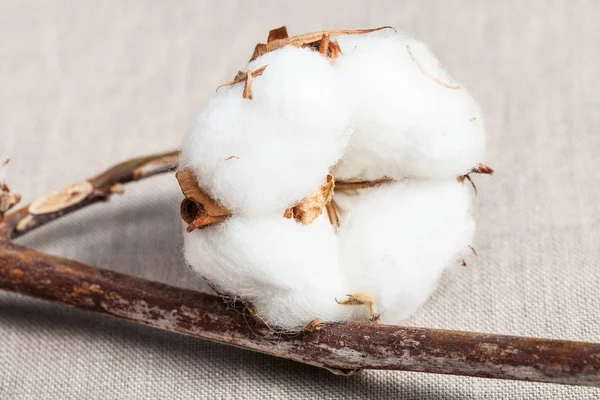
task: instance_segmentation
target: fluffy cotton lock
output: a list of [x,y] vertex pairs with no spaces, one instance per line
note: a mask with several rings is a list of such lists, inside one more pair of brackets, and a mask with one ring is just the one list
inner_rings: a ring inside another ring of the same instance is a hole
[[469,250],[476,225],[470,214],[471,195],[469,187],[459,184],[454,180],[398,182],[362,191],[357,194],[336,194],[336,199],[342,211],[339,235],[341,242],[341,262],[350,282],[350,292],[366,292],[374,297],[382,323],[397,323],[415,312],[431,295],[442,272],[449,265],[456,264]]
[[482,115],[479,107],[468,91],[447,74],[436,57],[421,42],[388,29],[368,34],[336,37],[344,54],[335,62],[351,105],[354,134],[342,159],[335,169],[335,176],[339,179],[378,179],[384,177],[399,179],[407,177],[434,178],[448,178],[455,177],[481,162],[484,156],[485,140]]
[[260,57],[248,66],[253,70],[267,65],[261,76],[254,79],[252,84],[253,100],[242,98],[243,83],[220,89],[217,95],[203,109],[183,144],[180,164],[181,168],[190,167],[201,186],[212,197],[237,214],[246,215],[259,215],[276,210],[280,211],[290,207],[324,183],[331,166],[339,160],[346,146],[350,134],[349,123],[349,110],[342,95],[338,77],[328,60],[314,51],[292,47],[286,47]]
[[246,301],[251,302],[257,313],[272,326],[285,329],[300,329],[316,318],[328,321],[348,319],[353,310],[335,303],[335,298],[343,298],[349,285],[339,260],[339,242],[326,216],[322,216],[306,227],[282,217],[281,213],[273,213],[259,218],[255,217],[234,216],[219,224],[185,235],[185,258],[192,268],[214,285],[220,291],[238,296]]
[[221,89],[217,95],[202,111],[183,146],[180,169],[191,168],[199,184],[209,195],[232,211],[232,216],[223,222],[185,235],[185,258],[192,268],[222,291],[251,302],[258,314],[270,324],[285,329],[299,328],[316,318],[338,321],[351,311],[335,303],[335,297],[344,296],[345,277],[340,268],[338,242],[335,232],[324,215],[307,227],[283,217],[284,209],[293,206],[324,183],[332,165],[341,157],[349,136],[349,115],[335,71],[327,59],[312,50],[287,47],[261,57],[249,64],[247,69],[254,70],[266,66],[263,74],[252,81],[252,100],[242,98],[242,85]]

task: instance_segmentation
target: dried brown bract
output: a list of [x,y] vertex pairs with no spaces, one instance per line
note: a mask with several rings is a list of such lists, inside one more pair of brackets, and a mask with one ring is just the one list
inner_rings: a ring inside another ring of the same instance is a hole
[[[362,30],[336,30],[315,32],[291,37],[287,37],[287,28],[281,27],[270,31],[267,44],[257,44],[250,60],[251,61],[264,54],[278,49],[288,45],[299,47],[311,47],[320,49],[321,42],[326,35],[328,41],[330,36],[352,35],[368,33],[385,29],[395,29],[389,26],[378,27],[378,28]],[[339,46],[337,46],[338,51],[336,55],[339,54]],[[331,50],[335,53],[337,50]],[[285,37],[283,34],[285,31]]]
[[286,210],[283,217],[292,218],[306,226],[310,224],[322,214],[323,210],[332,200],[334,192],[335,182],[332,175],[328,175],[325,183],[295,206]]
[[331,59],[333,63],[342,53],[341,49],[337,41],[331,41],[330,35],[326,33],[323,36],[320,42],[315,43],[315,46],[318,45],[318,50],[320,54]]
[[494,169],[484,164],[478,164],[477,166],[473,168],[470,172],[472,173],[485,174],[491,175],[495,172]]
[[242,97],[247,99],[252,100],[252,82],[254,78],[262,75],[268,65],[265,65],[255,70],[250,70],[246,72],[239,71],[234,79],[234,80],[221,85],[217,88],[217,92],[219,88],[234,85],[239,83],[244,82],[244,86],[243,93]]
[[464,180],[468,180],[471,184],[474,189],[476,196],[478,192],[475,184],[470,176],[472,173],[492,175],[494,173],[494,169],[484,164],[480,163],[463,174],[457,177],[457,181],[460,183],[464,182]]
[[357,306],[366,306],[371,320],[375,322],[379,320],[378,316],[376,313],[376,303],[374,298],[371,294],[364,292],[357,292],[355,293],[347,294],[347,299],[343,301],[334,300],[340,305]]
[[187,168],[176,173],[176,177],[178,181],[185,198],[182,202],[180,210],[183,220],[188,223],[187,232],[190,232],[196,229],[203,228],[223,221],[231,215],[231,211],[221,205],[202,190],[199,186],[191,170]]
[[268,36],[267,43],[269,43],[275,40],[285,39],[289,37],[286,26],[281,26],[281,27],[273,29],[270,31]]

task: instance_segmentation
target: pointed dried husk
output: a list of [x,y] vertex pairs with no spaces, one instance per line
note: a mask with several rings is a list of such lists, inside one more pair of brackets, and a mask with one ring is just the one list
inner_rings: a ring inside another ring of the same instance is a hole
[[293,218],[304,226],[309,225],[322,214],[323,210],[330,204],[333,198],[335,183],[333,176],[329,174],[326,179],[326,183],[322,185],[316,190],[293,207],[285,210],[284,215],[285,218]]
[[250,70],[246,72],[239,71],[233,80],[217,87],[217,90],[223,87],[234,85],[243,82],[245,82],[244,88],[242,96],[244,98],[252,99],[252,80],[253,78],[261,76],[267,67],[269,65],[265,65],[255,70]]
[[212,225],[223,221],[229,217],[231,213],[228,209],[221,205],[200,188],[195,177],[190,169],[187,168],[177,172],[176,177],[179,183],[181,189],[185,197],[181,204],[181,215],[183,219],[188,224],[187,233],[197,229]]

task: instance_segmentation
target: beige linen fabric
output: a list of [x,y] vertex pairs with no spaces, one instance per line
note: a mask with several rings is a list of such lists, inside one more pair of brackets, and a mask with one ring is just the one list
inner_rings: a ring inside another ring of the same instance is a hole
[[[476,211],[479,227],[475,246],[480,256],[469,260],[470,267],[447,275],[433,299],[407,323],[414,325],[600,342],[600,159],[600,4],[597,0],[563,1],[468,1],[218,1],[0,1],[0,153],[12,156],[9,184],[28,201],[57,188],[89,176],[122,159],[176,147],[194,117],[218,85],[229,80],[251,54],[255,43],[265,40],[268,30],[286,23],[292,33],[337,28],[359,28],[392,25],[427,42],[457,79],[476,94],[486,111],[489,134],[489,164],[497,169],[495,177],[475,177],[479,190]],[[204,341],[168,333],[9,294],[0,293],[0,399],[8,399],[410,399],[600,399],[600,390],[549,385],[411,373],[369,371],[346,379],[315,368]],[[19,242],[62,256],[177,285],[197,288],[202,283],[185,268],[180,254],[181,238],[178,210],[180,195],[173,176],[165,176],[127,187],[126,194],[32,233]]]

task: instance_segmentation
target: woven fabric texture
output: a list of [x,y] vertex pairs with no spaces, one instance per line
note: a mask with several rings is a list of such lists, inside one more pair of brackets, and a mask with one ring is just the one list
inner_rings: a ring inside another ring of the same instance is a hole
[[[600,342],[600,86],[597,79],[600,68],[600,4],[597,0],[421,1],[175,1],[0,1],[0,154],[10,155],[9,185],[29,201],[60,187],[92,175],[123,159],[177,147],[193,118],[218,85],[230,80],[271,28],[286,24],[291,34],[334,28],[361,28],[392,25],[428,43],[452,74],[476,95],[486,112],[489,135],[489,164],[498,171],[493,177],[474,177],[479,190],[476,207],[478,230],[475,246],[479,254],[467,268],[447,275],[432,300],[407,323],[411,325]],[[411,373],[367,371],[347,379],[319,369],[197,339],[181,336],[10,294],[0,293],[0,399],[9,399],[381,399],[600,399],[598,389]],[[125,195],[63,219],[18,241],[51,253],[164,282],[196,289],[203,284],[185,268],[180,252],[181,238],[178,208],[180,193],[173,176],[163,176],[127,187]]]

